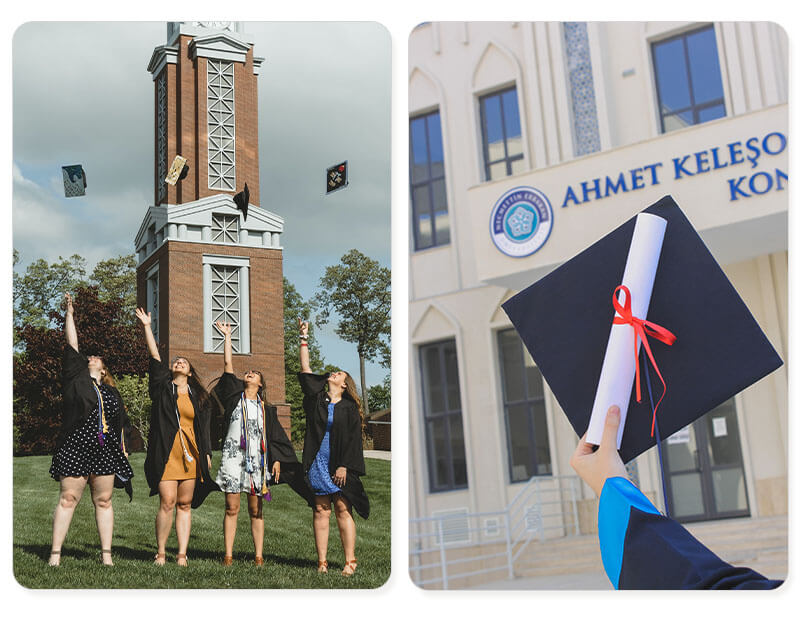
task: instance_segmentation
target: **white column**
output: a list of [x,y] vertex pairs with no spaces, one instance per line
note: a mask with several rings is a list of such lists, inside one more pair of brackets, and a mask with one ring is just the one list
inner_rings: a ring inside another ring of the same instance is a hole
[[212,291],[212,277],[211,264],[204,261],[203,266],[203,328],[204,352],[210,352],[213,346],[212,341],[212,299],[211,295]]
[[167,237],[170,239],[176,239],[178,236],[178,228],[175,224],[171,223],[170,222],[167,226]]

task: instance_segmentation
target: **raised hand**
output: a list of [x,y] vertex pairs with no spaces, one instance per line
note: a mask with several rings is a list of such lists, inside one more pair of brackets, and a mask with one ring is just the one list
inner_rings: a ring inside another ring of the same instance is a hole
[[308,334],[309,322],[303,320],[302,318],[298,317],[298,324],[300,331],[300,335],[303,336],[307,336]]
[[67,292],[65,295],[65,307],[66,313],[70,314],[74,314],[74,310],[73,301],[71,295]]
[[139,319],[143,326],[149,327],[151,323],[151,313],[145,311],[141,307],[137,307],[135,314],[138,319]]
[[224,321],[216,321],[215,324],[219,331],[226,337],[230,337],[232,333],[232,324]]

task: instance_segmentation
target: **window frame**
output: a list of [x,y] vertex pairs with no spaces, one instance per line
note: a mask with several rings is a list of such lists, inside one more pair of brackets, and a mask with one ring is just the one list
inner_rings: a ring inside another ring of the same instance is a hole
[[[499,181],[491,178],[491,166],[500,163],[505,163],[506,169],[505,178],[513,175],[511,166],[514,162],[521,161],[524,168],[525,164],[525,155],[524,136],[522,126],[522,119],[519,98],[518,85],[515,83],[510,85],[478,96],[478,110],[482,147],[483,168],[485,181]],[[489,155],[488,130],[485,112],[485,104],[491,97],[498,97],[500,109],[500,121],[503,135],[504,157],[497,160],[490,160]],[[502,97],[510,91],[514,91],[517,104],[518,124],[520,131],[521,152],[509,156],[508,149],[508,138],[506,134],[506,115]]]
[[[458,369],[458,354],[455,338],[449,338],[429,343],[421,344],[418,347],[422,401],[422,410],[423,428],[426,450],[426,459],[428,467],[428,491],[432,494],[436,493],[469,489],[469,472],[467,468],[466,447],[466,437],[463,420],[463,407]],[[446,389],[447,373],[444,358],[444,351],[447,346],[451,345],[456,357],[456,367],[455,382],[458,388],[458,396],[459,406],[456,410],[450,408],[446,393],[444,395],[445,411],[429,414],[427,401],[429,396],[427,383],[424,357],[425,351],[431,348],[436,348],[439,356],[439,374]],[[434,422],[442,422],[445,430],[447,450],[446,456],[447,466],[447,481],[443,484],[436,485],[435,465],[435,455],[432,440],[432,427]],[[455,483],[455,474],[452,441],[450,431],[451,422],[456,417],[461,426],[464,445],[465,481],[463,485]]]
[[236,187],[235,83],[235,63],[230,61],[207,59],[207,92],[206,105],[207,127],[208,188],[212,190],[235,191]]
[[159,265],[157,261],[145,272],[146,307],[147,312],[151,314],[151,329],[156,342],[160,342],[160,286]]
[[[502,404],[502,412],[505,434],[507,467],[510,484],[524,483],[535,477],[553,477],[554,463],[550,443],[550,428],[548,420],[546,384],[539,368],[535,366],[542,381],[542,394],[538,396],[532,396],[529,391],[527,378],[522,379],[524,395],[522,399],[509,402],[506,398],[506,371],[503,350],[502,336],[510,332],[514,333],[514,328],[504,328],[495,329],[495,339],[500,375],[500,394],[499,398]],[[525,407],[527,419],[527,427],[529,451],[528,463],[535,472],[540,464],[537,454],[536,421],[534,407],[536,403],[541,403],[544,413],[544,422],[549,460],[550,471],[542,473],[534,472],[531,476],[524,479],[515,479],[513,471],[514,462],[512,455],[511,435],[508,410],[512,407]],[[514,335],[521,348],[522,364],[519,368],[520,373],[524,372],[524,355],[527,351],[519,335]]]
[[250,338],[250,298],[249,275],[250,260],[246,257],[220,256],[204,254],[202,258],[203,268],[203,310],[204,332],[204,353],[222,354],[224,350],[220,340],[216,338],[213,313],[213,282],[214,268],[227,267],[238,267],[239,311],[238,333],[239,332],[238,347],[234,344],[234,354],[249,354],[251,349]]
[[[409,187],[413,238],[414,236],[414,251],[420,251],[448,245],[452,242],[451,220],[447,190],[446,169],[445,165],[441,110],[439,108],[416,114],[409,117]],[[413,159],[412,126],[413,122],[422,119],[424,123],[426,146],[426,160],[428,176],[425,180],[414,182],[413,177]],[[431,245],[420,245],[420,237],[418,213],[414,200],[416,189],[427,188],[430,208],[431,232]],[[441,180],[444,191],[445,211],[448,221],[446,242],[437,242],[436,212],[441,209],[434,208],[433,185]],[[442,175],[434,177],[431,173],[432,167],[430,144],[429,118],[434,115],[438,116],[440,133],[438,139],[442,152]]]
[[[711,23],[687,30],[662,38],[654,39],[648,43],[649,53],[656,99],[656,112],[658,119],[658,130],[660,134],[669,133],[680,129],[665,130],[665,114],[662,107],[661,92],[659,85],[659,72],[656,62],[655,52],[657,47],[678,40],[682,40],[683,58],[687,79],[687,89],[689,93],[690,105],[668,113],[666,116],[676,116],[685,112],[692,112],[692,121],[687,127],[694,126],[722,118],[728,117],[728,107],[726,103],[724,79],[715,25]],[[715,44],[715,49],[717,56],[717,65],[719,69],[720,97],[700,103],[695,102],[694,89],[692,83],[691,65],[689,61],[688,38],[704,31],[711,31]],[[698,117],[701,111],[716,106],[722,106],[724,114],[709,121],[700,121]]]

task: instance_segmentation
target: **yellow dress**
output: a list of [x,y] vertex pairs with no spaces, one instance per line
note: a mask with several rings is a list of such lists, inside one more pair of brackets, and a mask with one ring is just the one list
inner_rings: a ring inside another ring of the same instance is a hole
[[197,463],[199,457],[194,430],[194,408],[188,393],[179,393],[177,403],[178,411],[180,415],[180,425],[183,436],[183,442],[192,458],[191,462],[186,461],[180,434],[176,433],[169,457],[164,469],[161,480],[178,480],[195,479],[197,475]]

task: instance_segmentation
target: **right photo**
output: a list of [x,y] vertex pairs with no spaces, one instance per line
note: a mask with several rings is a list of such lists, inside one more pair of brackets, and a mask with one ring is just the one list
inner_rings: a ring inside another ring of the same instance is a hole
[[422,22],[409,34],[409,527],[409,575],[415,586],[433,590],[775,589],[786,579],[788,568],[788,39],[781,25],[768,22]]

